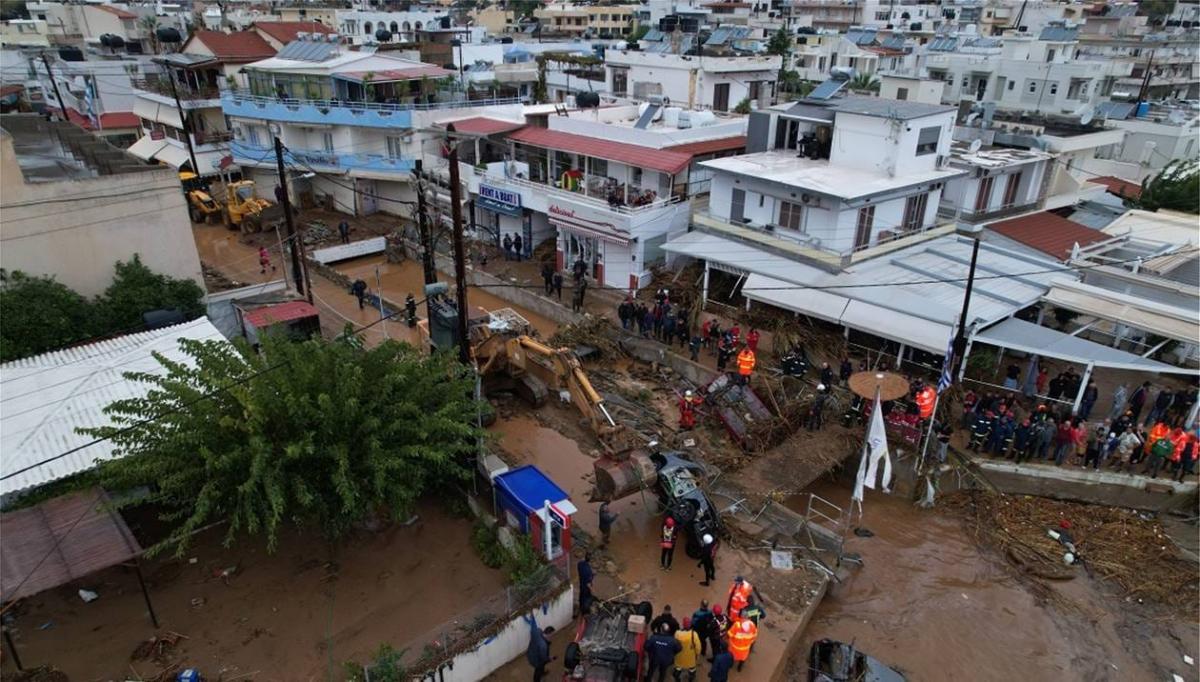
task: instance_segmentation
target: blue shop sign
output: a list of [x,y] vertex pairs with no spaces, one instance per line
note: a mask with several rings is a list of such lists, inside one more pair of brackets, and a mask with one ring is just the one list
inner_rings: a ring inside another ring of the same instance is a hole
[[479,185],[479,205],[491,211],[517,217],[522,216],[521,203],[521,196],[519,192],[509,190],[483,184]]

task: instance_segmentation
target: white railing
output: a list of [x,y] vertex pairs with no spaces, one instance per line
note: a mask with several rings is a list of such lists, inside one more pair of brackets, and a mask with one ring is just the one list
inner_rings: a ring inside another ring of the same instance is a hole
[[657,199],[641,205],[633,205],[613,204],[602,198],[586,195],[580,191],[572,191],[522,178],[508,177],[483,169],[475,168],[474,173],[481,178],[520,186],[538,192],[546,192],[552,195],[617,213],[630,215],[634,215],[665,207],[683,201],[677,196]]
[[311,106],[319,108],[344,108],[362,110],[393,111],[434,110],[453,108],[466,108],[521,103],[522,99],[518,97],[494,98],[471,100],[440,101],[428,103],[408,102],[384,103],[331,99],[307,99],[286,97],[254,95],[245,90],[238,90],[221,93],[239,102],[248,102],[258,104],[275,104],[291,106]]

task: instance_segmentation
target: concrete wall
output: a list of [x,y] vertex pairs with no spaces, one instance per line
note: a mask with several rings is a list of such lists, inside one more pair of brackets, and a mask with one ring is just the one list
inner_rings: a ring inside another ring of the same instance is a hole
[[5,134],[0,142],[0,208],[3,212],[3,246],[0,250],[0,267],[36,275],[53,275],[62,283],[88,297],[102,293],[112,282],[115,261],[128,261],[137,253],[144,264],[153,271],[176,278],[191,279],[203,288],[203,277],[182,192],[174,170],[151,171],[74,180],[26,184],[9,137]]

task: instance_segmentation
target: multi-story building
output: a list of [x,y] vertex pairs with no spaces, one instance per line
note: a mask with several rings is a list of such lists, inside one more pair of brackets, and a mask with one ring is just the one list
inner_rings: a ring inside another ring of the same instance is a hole
[[385,42],[378,39],[377,33],[381,30],[387,31],[390,36],[389,42],[416,42],[419,33],[426,28],[438,25],[442,18],[450,15],[444,10],[414,9],[407,11],[365,11],[353,10],[341,11],[337,13],[338,29],[348,42],[354,45],[369,43]]
[[50,47],[49,31],[48,24],[42,20],[14,19],[0,22],[0,48],[10,49],[15,48],[46,48]]
[[1138,181],[1177,159],[1196,159],[1198,154],[1197,141],[1200,136],[1200,112],[1188,105],[1170,105],[1148,104],[1141,106],[1131,102],[1110,102],[1101,105],[1097,115],[1103,116],[1109,126],[1124,132],[1124,137],[1120,142],[1097,151],[1096,158],[1110,160],[1131,166],[1125,173],[1115,168],[1112,174]]
[[652,266],[663,261],[662,246],[670,236],[682,235],[688,224],[691,198],[706,194],[711,173],[700,161],[741,152],[745,145],[746,118],[715,115],[711,112],[644,104],[571,111],[568,115],[535,116],[536,106],[525,111],[532,124],[481,118],[455,122],[458,130],[484,139],[462,159],[472,196],[476,237],[498,242],[506,234],[521,234],[527,255],[545,239],[555,239],[558,269],[569,269],[582,259],[590,277],[605,286],[633,290],[648,284]]
[[913,47],[902,34],[882,35],[878,30],[867,27],[855,27],[844,33],[832,31],[803,32],[797,35],[790,66],[799,73],[802,79],[812,81],[824,81],[833,69],[838,67],[852,69],[858,74],[874,75],[881,72],[900,72],[910,70],[915,64],[916,58]]
[[543,36],[608,38],[628,35],[635,26],[636,5],[582,5],[566,3],[551,3],[534,11],[534,17],[540,22],[539,33]]
[[992,38],[967,33],[937,37],[924,47],[924,55],[918,60],[925,76],[945,82],[943,101],[954,104],[962,100],[993,101],[1000,109],[1038,113],[1072,113],[1107,99],[1120,79],[1130,74],[1132,65],[1106,60],[1093,60],[1079,57],[1078,29],[1053,22],[1036,37],[1021,35]]
[[0,268],[51,276],[87,297],[98,295],[111,284],[116,260],[129,261],[136,253],[145,265],[156,272],[204,284],[183,196],[175,173],[158,167],[149,166],[66,122],[51,123],[36,114],[6,114],[0,120],[0,210],[4,215],[4,248],[0,250]]
[[863,24],[865,0],[772,0],[771,8],[786,17],[806,17],[812,28],[844,31],[852,26]]
[[[275,50],[257,30],[236,32],[198,31],[175,53],[160,59],[166,72],[135,82],[137,100],[133,109],[140,119],[142,136],[128,151],[148,161],[158,161],[180,170],[191,170],[203,176],[236,171],[229,161],[231,135],[221,108],[220,91],[245,86],[245,79],[240,70],[247,64],[274,55]],[[189,151],[187,130],[192,138]]]
[[[70,3],[64,2],[31,2],[26,5],[32,19],[46,22],[48,35],[51,42],[62,44],[83,44],[102,49],[105,53],[149,54],[161,50],[156,34],[158,28],[173,28],[186,36],[190,15],[176,6],[170,7],[161,3],[137,4],[121,4],[105,2]],[[113,37],[120,38],[120,44],[113,45]]]
[[1079,31],[1079,55],[1090,60],[1098,59],[1131,65],[1130,73],[1117,81],[1115,92],[1130,98],[1143,95],[1150,99],[1195,99],[1200,97],[1200,48],[1193,31],[1181,28],[1152,30],[1147,24],[1147,17],[1135,15],[1136,4],[1102,5],[1103,9],[1091,12]]
[[440,67],[379,53],[349,50],[335,41],[298,40],[272,58],[247,64],[241,70],[247,79],[248,88],[221,92],[221,106],[233,129],[232,154],[246,176],[257,181],[259,191],[268,196],[278,181],[272,141],[277,135],[287,148],[288,167],[302,171],[288,184],[300,200],[317,202],[359,216],[380,211],[407,216],[415,195],[412,182],[415,162],[427,154],[431,160],[439,158],[440,142],[432,141],[429,129],[445,119],[479,116],[521,119],[521,104],[515,99],[465,100],[459,86],[458,74]]
[[623,49],[608,49],[605,54],[607,92],[615,96],[644,101],[653,96],[667,97],[674,104],[688,109],[705,108],[720,112],[730,111],[745,99],[759,106],[773,102],[778,74],[783,57],[768,55],[728,56],[709,56],[663,51],[638,51]]

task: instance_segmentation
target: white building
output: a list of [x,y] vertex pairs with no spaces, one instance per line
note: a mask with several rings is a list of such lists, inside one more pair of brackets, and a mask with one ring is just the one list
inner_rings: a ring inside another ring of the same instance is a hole
[[337,13],[338,29],[348,42],[354,45],[382,42],[377,39],[377,32],[382,29],[390,33],[390,42],[416,42],[419,31],[438,25],[442,18],[450,15],[445,9],[416,9],[407,11],[380,11],[342,10]]
[[1104,116],[1108,126],[1124,132],[1123,141],[1098,151],[1095,157],[1125,164],[1131,167],[1131,172],[1122,173],[1114,168],[1114,174],[1138,181],[1162,168],[1173,160],[1197,159],[1200,134],[1200,112],[1193,106],[1182,104],[1166,106],[1156,104],[1139,107],[1134,103],[1101,103],[1098,114]]
[[465,156],[464,174],[469,173],[477,238],[499,242],[505,234],[521,234],[526,255],[547,238],[556,239],[557,268],[569,270],[579,259],[585,263],[588,275],[606,287],[635,290],[648,284],[652,266],[663,261],[662,247],[669,237],[680,235],[687,229],[691,197],[706,193],[711,173],[700,161],[739,152],[745,147],[745,117],[719,117],[708,111],[693,111],[642,104],[575,110],[566,115],[534,116],[537,106],[526,110],[533,125],[484,119],[458,121],[458,131],[488,139]]
[[796,36],[794,49],[790,64],[803,80],[822,81],[826,79],[833,68],[849,68],[860,74],[871,75],[907,71],[915,68],[916,58],[913,45],[902,35],[884,35],[875,29],[867,27],[855,27],[844,33],[829,30],[813,33],[801,33]]
[[429,130],[440,121],[471,116],[489,116],[521,121],[521,106],[516,99],[463,101],[455,73],[439,67],[383,54],[348,50],[337,42],[302,40],[292,43],[274,57],[245,65],[241,70],[249,82],[247,90],[227,90],[221,93],[222,110],[232,126],[231,154],[249,178],[257,180],[258,191],[269,197],[278,180],[272,140],[277,134],[287,148],[287,166],[300,172],[288,183],[298,198],[356,215],[384,212],[408,217],[415,197],[412,172],[418,159],[440,159],[440,141],[434,141]]
[[721,57],[611,49],[605,55],[607,91],[615,96],[644,101],[655,95],[666,97],[674,104],[689,109],[706,108],[721,112],[730,111],[746,98],[760,106],[773,102],[776,80],[783,58],[769,55]]

